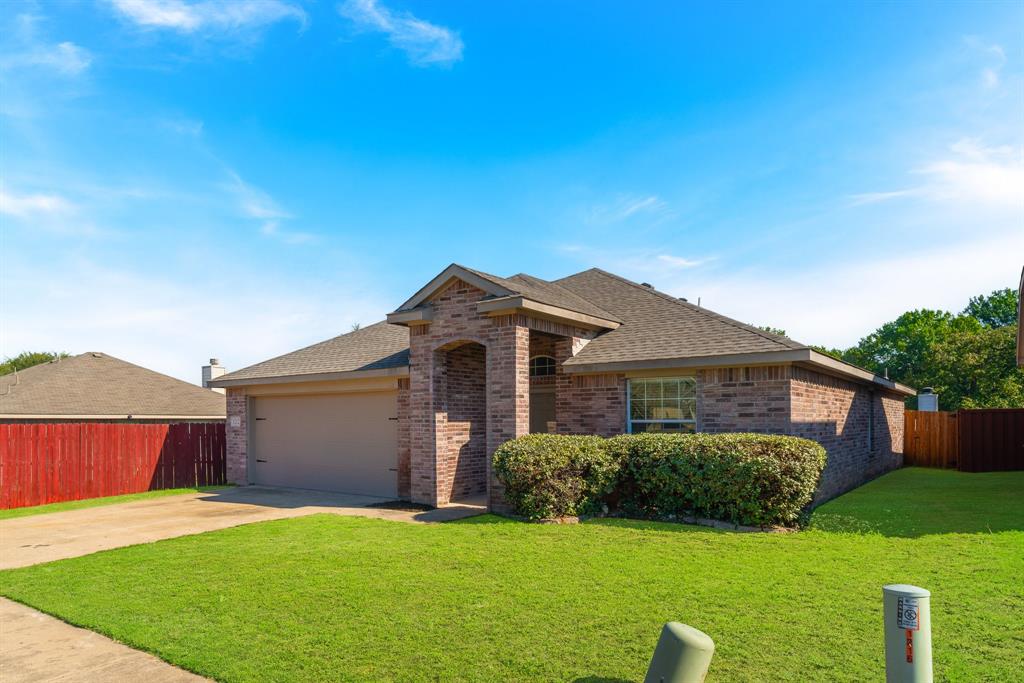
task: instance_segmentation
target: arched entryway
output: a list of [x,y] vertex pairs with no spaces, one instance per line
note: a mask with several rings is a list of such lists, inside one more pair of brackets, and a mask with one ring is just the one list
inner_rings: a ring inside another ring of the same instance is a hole
[[487,493],[487,350],[482,344],[471,341],[458,341],[446,344],[435,351],[434,366],[434,405],[439,505],[459,499],[478,498]]

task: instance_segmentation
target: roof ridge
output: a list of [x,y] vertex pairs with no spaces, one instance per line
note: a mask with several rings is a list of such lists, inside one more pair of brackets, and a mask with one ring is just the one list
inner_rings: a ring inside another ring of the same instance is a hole
[[811,348],[802,343],[784,336],[773,334],[751,325],[747,324],[697,305],[692,304],[679,298],[660,291],[653,287],[648,287],[597,267],[593,267],[575,275],[592,271],[619,281],[652,294],[721,322],[725,323],[775,342],[797,345],[790,348]]
[[519,273],[511,277],[521,277],[543,283],[547,285],[553,286],[573,297],[576,297],[586,302],[604,314],[608,320],[622,322],[617,316],[608,311],[585,296],[562,286],[557,280],[545,280],[526,273]]

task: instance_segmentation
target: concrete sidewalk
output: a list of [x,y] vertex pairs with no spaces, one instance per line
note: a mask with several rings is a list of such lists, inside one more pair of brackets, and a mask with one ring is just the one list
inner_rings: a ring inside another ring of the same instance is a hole
[[75,627],[28,607],[0,597],[0,676],[5,683],[55,682],[68,683],[107,681],[158,683],[191,683],[208,680],[167,663],[152,655],[138,651],[91,631]]
[[253,486],[247,486],[200,493],[184,494],[70,511],[49,513],[0,521],[0,570],[80,556],[109,549],[216,530],[249,523],[323,513],[359,516],[406,522],[442,522],[480,514],[486,510],[482,501],[425,511],[399,510],[368,506],[386,503],[387,499],[359,495]]

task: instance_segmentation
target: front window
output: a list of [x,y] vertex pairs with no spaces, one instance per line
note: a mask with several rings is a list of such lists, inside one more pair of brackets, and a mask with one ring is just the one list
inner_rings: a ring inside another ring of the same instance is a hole
[[554,375],[556,368],[555,360],[552,356],[539,355],[530,359],[529,364],[529,377],[544,377]]
[[671,378],[654,378],[630,379],[628,384],[629,398],[629,432],[694,432],[696,423],[696,380],[691,377],[675,377]]

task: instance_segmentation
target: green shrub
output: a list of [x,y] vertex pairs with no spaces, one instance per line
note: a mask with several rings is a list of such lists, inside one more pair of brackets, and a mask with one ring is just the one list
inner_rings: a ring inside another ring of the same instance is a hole
[[621,468],[616,488],[619,509],[626,514],[653,517],[692,515],[752,526],[793,525],[813,497],[827,457],[824,448],[814,441],[790,436],[747,434],[632,434],[607,439],[606,445],[613,459]]
[[595,436],[574,436],[532,433],[504,443],[495,452],[493,458],[494,472],[503,485],[505,498],[518,514],[531,519],[551,518],[595,513],[601,505],[600,500],[611,491],[618,473],[618,463],[611,459],[603,438]]

